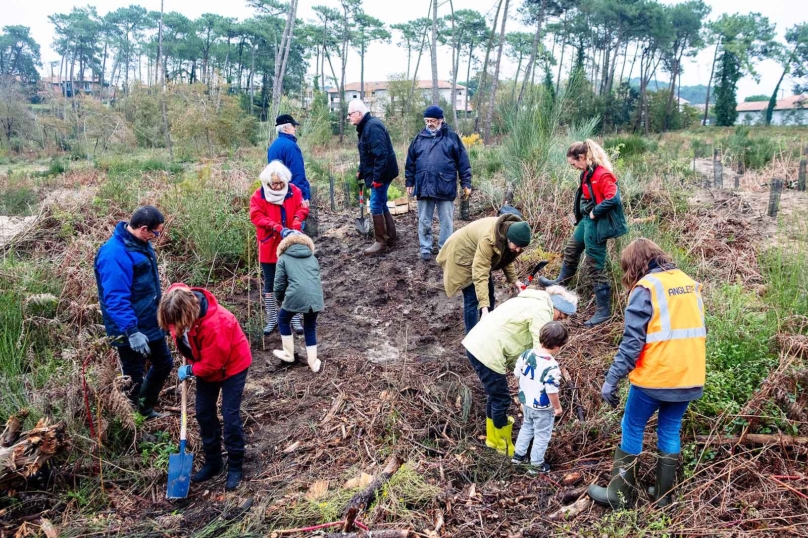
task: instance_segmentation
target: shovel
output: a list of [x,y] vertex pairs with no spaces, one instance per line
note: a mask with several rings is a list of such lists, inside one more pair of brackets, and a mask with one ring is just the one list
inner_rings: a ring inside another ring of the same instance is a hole
[[531,272],[528,277],[528,285],[522,285],[522,290],[526,289],[530,283],[534,280],[536,274],[540,271],[547,265],[549,264],[549,261],[545,260],[538,262]]
[[368,236],[370,233],[370,224],[365,214],[364,192],[364,188],[360,185],[359,193],[360,217],[356,218],[355,226],[358,232],[364,236]]
[[167,494],[167,499],[179,499],[188,497],[193,460],[193,453],[186,452],[187,434],[187,380],[182,381],[181,404],[181,425],[179,449],[179,453],[169,455],[169,460]]

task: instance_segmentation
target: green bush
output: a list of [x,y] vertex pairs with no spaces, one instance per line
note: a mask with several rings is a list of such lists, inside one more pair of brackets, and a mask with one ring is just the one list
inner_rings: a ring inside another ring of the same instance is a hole
[[743,163],[745,168],[750,169],[762,169],[772,161],[780,150],[779,144],[771,138],[751,136],[751,129],[747,126],[740,125],[735,128],[734,133],[725,140],[724,152],[736,160]]
[[32,185],[22,178],[16,179],[10,179],[0,189],[0,215],[13,216],[26,216],[31,215],[39,200],[38,196]]
[[633,156],[642,155],[650,151],[655,151],[659,145],[655,141],[643,136],[633,134],[606,138],[604,142],[604,147],[608,150],[615,148],[619,149],[620,156],[624,158],[628,158]]

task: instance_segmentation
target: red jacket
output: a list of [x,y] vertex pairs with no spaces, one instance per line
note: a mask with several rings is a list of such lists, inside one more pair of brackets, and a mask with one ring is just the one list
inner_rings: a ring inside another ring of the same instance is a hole
[[282,228],[290,228],[300,231],[303,223],[309,214],[309,208],[303,205],[302,192],[295,186],[290,183],[287,195],[282,205],[276,205],[269,202],[264,198],[263,188],[259,187],[252,196],[250,203],[250,219],[256,227],[257,238],[259,251],[259,263],[277,263],[277,248],[282,238],[281,234]]
[[[613,198],[617,192],[617,181],[614,175],[609,170],[602,166],[596,166],[589,181],[591,182],[595,197],[596,204],[600,204],[603,200]],[[581,184],[583,192],[583,197],[590,201],[592,197],[585,179],[585,171],[581,176]]]
[[[242,372],[250,366],[252,361],[250,345],[235,316],[225,308],[219,305],[215,297],[207,289],[191,286],[190,290],[203,293],[208,302],[206,314],[196,321],[188,332],[188,340],[194,360],[188,360],[192,367],[193,375],[209,382],[218,382]],[[176,341],[178,336],[173,325],[169,329],[172,337]],[[177,287],[189,287],[182,283],[176,283],[171,285],[168,292]]]

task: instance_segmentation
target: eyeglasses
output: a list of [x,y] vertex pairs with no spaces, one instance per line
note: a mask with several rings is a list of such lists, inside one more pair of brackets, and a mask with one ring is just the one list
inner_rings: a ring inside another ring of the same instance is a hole
[[439,124],[441,120],[429,118],[430,119],[424,119],[424,123],[427,125]]
[[361,112],[357,111],[353,111],[355,112],[349,112],[347,115],[348,118],[352,117],[354,114],[358,114]]
[[161,234],[161,232],[154,230],[149,230],[154,236],[156,238],[160,236]]

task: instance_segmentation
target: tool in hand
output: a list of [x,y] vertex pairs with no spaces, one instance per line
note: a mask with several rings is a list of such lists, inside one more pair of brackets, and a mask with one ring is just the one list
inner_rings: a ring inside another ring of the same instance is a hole
[[522,290],[526,289],[529,284],[533,281],[537,273],[542,270],[545,266],[549,264],[549,261],[545,260],[538,262],[531,272],[528,277],[528,282],[526,285],[522,285]]
[[167,494],[167,499],[179,499],[188,497],[193,460],[193,453],[186,452],[187,436],[187,387],[188,379],[182,381],[181,402],[181,427],[180,434],[179,453],[169,455],[169,460]]
[[360,184],[359,192],[360,217],[356,218],[355,226],[357,230],[361,235],[368,236],[370,233],[370,224],[365,214],[364,191],[364,187]]

